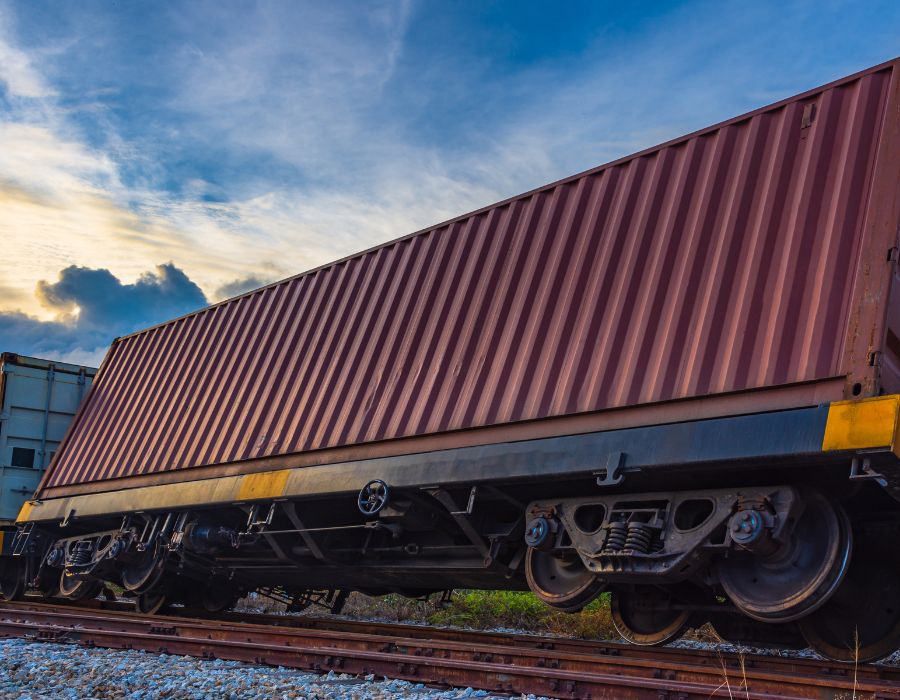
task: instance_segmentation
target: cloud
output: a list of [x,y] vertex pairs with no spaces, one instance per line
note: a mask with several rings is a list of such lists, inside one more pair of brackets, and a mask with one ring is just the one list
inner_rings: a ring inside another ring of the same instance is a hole
[[269,284],[276,280],[253,275],[234,280],[223,285],[216,289],[213,295],[213,299],[217,300],[221,300],[233,297]]
[[207,300],[199,287],[171,263],[157,266],[156,271],[144,273],[134,284],[123,284],[108,270],[71,266],[62,270],[57,281],[52,283],[44,281],[38,283],[36,295],[44,306],[55,311],[60,318],[67,319],[77,315],[78,324],[90,328],[120,328],[124,326],[143,327],[207,305]]
[[52,360],[92,366],[98,366],[115,334],[80,327],[75,323],[67,323],[52,321],[43,321],[19,312],[0,312],[0,344],[5,351]]
[[22,304],[28,299],[28,295],[21,290],[12,286],[0,282],[0,299],[2,299],[7,306],[14,308]]
[[[132,189],[122,184],[118,166],[104,153],[95,151],[48,124],[0,123],[0,238],[4,243],[4,261],[16,261],[8,267],[1,262],[3,286],[17,290],[17,299],[0,296],[0,310],[18,309],[49,321],[48,313],[30,293],[38,279],[49,277],[68,264],[107,269],[123,281],[133,281],[155,260],[170,259],[208,293],[230,280],[255,275],[259,277],[285,277],[299,266],[312,266],[320,261],[305,260],[302,246],[293,246],[297,252],[285,254],[282,237],[270,238],[240,220],[240,203],[186,201],[161,191]],[[258,240],[252,251],[245,249],[248,237]],[[272,260],[285,260],[284,268],[273,269]]]
[[[209,1],[159,8],[134,3],[113,12],[104,1],[47,7],[23,3],[18,21],[0,0],[0,238],[4,244],[2,281],[14,294],[0,296],[0,309],[58,323],[59,308],[42,305],[32,292],[37,282],[70,265],[106,270],[124,285],[134,284],[158,260],[169,260],[213,301],[265,281],[288,276],[701,126],[885,58],[882,46],[896,44],[886,3],[874,21],[848,3],[781,3],[775,21],[755,3],[722,12],[711,2],[684,3],[628,20],[603,3],[577,9],[579,41],[554,41],[555,17],[537,12],[537,31],[523,31],[515,24],[529,13],[498,3],[456,11],[448,5],[383,0],[360,7],[310,3],[246,2],[239,5]],[[518,40],[534,58],[516,63],[504,47]],[[484,22],[486,11],[503,21]]]
[[108,270],[71,266],[61,270],[56,282],[40,281],[35,292],[39,302],[54,316],[54,320],[44,321],[20,312],[0,312],[0,341],[3,345],[2,350],[82,364],[97,364],[113,338],[179,316],[207,305],[207,299],[200,289],[183,271],[169,263],[157,266],[155,272],[145,272],[133,284],[124,284]]
[[15,47],[5,39],[3,29],[10,22],[6,16],[7,9],[0,7],[0,97],[4,91],[9,97],[18,98],[41,98],[54,95],[55,91],[46,83],[39,71],[35,69],[31,59],[27,53]]

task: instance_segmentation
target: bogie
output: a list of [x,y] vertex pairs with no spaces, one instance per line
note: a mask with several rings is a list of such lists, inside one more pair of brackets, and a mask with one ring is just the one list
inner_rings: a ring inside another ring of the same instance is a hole
[[[274,501],[193,512],[187,510],[125,516],[119,521],[72,521],[65,528],[70,534],[60,540],[42,529],[30,534],[29,557],[13,557],[0,593],[19,596],[25,587],[52,580],[61,596],[78,599],[96,595],[105,584],[115,584],[137,599],[137,610],[151,615],[173,603],[209,613],[230,609],[240,596],[252,591],[282,602],[289,611],[313,605],[339,611],[349,590],[416,596],[455,587],[532,590],[543,603],[567,612],[578,612],[604,591],[609,591],[613,621],[623,638],[638,644],[665,644],[688,628],[710,622],[724,640],[761,646],[797,647],[808,643],[827,656],[847,660],[847,630],[862,621],[856,657],[866,661],[892,652],[900,643],[900,589],[895,572],[900,553],[879,551],[864,524],[872,512],[865,489],[843,504],[823,489],[777,484],[701,490],[558,497],[526,501],[521,495],[492,488],[405,490],[378,486],[378,509],[303,501]],[[861,613],[849,602],[862,595],[883,602]],[[898,523],[896,507],[876,499],[888,524]]]

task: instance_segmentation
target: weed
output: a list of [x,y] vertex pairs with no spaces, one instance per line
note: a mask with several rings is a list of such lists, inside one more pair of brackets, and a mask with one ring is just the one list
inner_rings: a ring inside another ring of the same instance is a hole
[[[406,598],[395,593],[373,598],[355,592],[350,596],[343,611],[346,616],[359,619],[373,619],[396,622],[407,621],[443,626],[457,626],[478,629],[506,628],[591,639],[618,639],[610,613],[609,594],[605,593],[579,613],[565,613],[546,606],[530,592],[464,590],[455,592],[449,601],[442,603],[438,595],[426,600]],[[249,597],[239,603],[239,609],[275,612],[283,610],[283,605],[273,604],[260,597]],[[323,614],[323,609],[314,607],[309,610],[309,614]]]

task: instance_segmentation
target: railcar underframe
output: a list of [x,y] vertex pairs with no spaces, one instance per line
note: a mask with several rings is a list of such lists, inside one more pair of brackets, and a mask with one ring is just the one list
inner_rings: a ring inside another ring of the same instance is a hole
[[107,583],[123,587],[146,613],[174,603],[221,611],[247,592],[258,591],[296,608],[317,601],[338,610],[348,591],[424,596],[454,588],[529,589],[550,606],[576,613],[604,591],[610,591],[614,621],[625,638],[640,644],[665,643],[690,627],[710,621],[723,639],[781,646],[812,646],[835,659],[881,658],[900,646],[900,463],[897,440],[900,395],[803,408],[258,473],[55,498],[26,504],[10,556],[4,556],[0,590],[8,599],[29,591],[78,599],[96,596]]

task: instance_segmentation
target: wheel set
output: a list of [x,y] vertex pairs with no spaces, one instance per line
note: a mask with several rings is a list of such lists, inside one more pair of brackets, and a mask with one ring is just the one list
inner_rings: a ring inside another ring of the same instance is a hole
[[[562,533],[565,523],[551,520],[553,511],[541,503],[542,514],[526,527],[526,578],[530,588],[542,602],[566,612],[578,612],[602,592],[609,591],[612,621],[622,638],[637,645],[662,645],[680,637],[689,628],[709,623],[721,639],[731,643],[784,648],[803,648],[808,646],[829,659],[850,662],[870,662],[887,656],[900,646],[900,548],[879,546],[876,537],[863,537],[856,547],[850,517],[841,505],[819,492],[809,491],[783,509],[789,526],[777,530],[778,519],[761,509],[731,512],[723,522],[744,546],[717,545],[720,552],[699,569],[691,584],[661,577],[659,584],[635,575],[655,553],[647,547],[643,552],[616,551],[617,558],[610,557],[602,541],[586,553]],[[627,524],[608,528],[613,534],[631,527]],[[584,528],[600,533],[598,521]],[[612,561],[604,574],[597,570]]]
[[[785,648],[811,647],[825,657],[846,662],[871,662],[900,648],[900,540],[891,511],[867,518],[855,500],[854,521],[840,503],[820,492],[786,485],[736,490],[693,491],[690,495],[657,493],[591,497],[530,504],[525,525],[524,580],[539,600],[560,611],[576,614],[604,592],[609,595],[611,620],[622,638],[637,645],[663,645],[679,637],[689,628],[710,624],[722,640],[736,644]],[[190,569],[161,538],[128,542],[104,532],[54,542],[38,557],[3,557],[0,563],[0,600],[15,600],[28,591],[80,601],[96,597],[108,581],[122,586],[141,614],[153,615],[173,604],[214,613],[232,608],[240,594],[239,586],[221,573],[204,580],[202,569]],[[222,525],[187,529],[197,561],[235,540]],[[360,509],[377,512],[388,502],[388,488],[373,482],[359,498]],[[289,601],[294,608],[318,602],[312,589]]]

